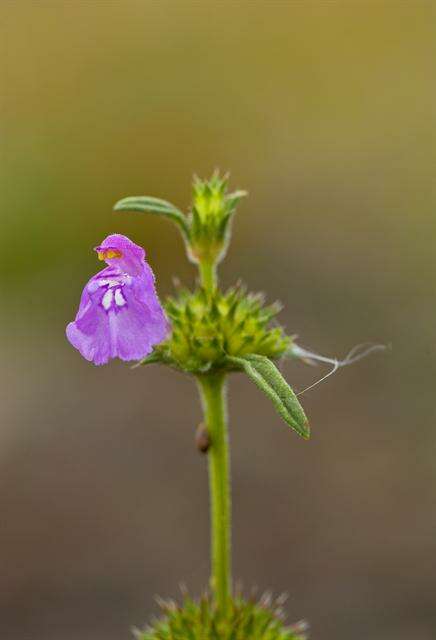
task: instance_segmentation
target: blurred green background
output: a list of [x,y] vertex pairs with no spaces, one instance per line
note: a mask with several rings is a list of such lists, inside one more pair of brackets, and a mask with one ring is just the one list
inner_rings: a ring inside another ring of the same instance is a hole
[[[215,167],[232,171],[232,186],[250,190],[235,219],[233,244],[220,273],[225,286],[239,278],[286,304],[280,320],[303,344],[328,355],[342,355],[362,340],[392,343],[392,351],[355,365],[303,396],[313,429],[312,441],[302,442],[281,423],[269,404],[242,375],[231,380],[230,402],[233,449],[235,574],[245,585],[290,592],[289,619],[309,618],[315,640],[433,640],[436,636],[436,484],[435,383],[436,379],[435,192],[435,3],[430,1],[203,1],[3,1],[0,6],[1,204],[2,260],[0,482],[0,638],[7,640],[121,640],[155,613],[154,594],[177,596],[180,579],[196,594],[208,578],[208,516],[206,469],[192,442],[201,413],[192,381],[159,367],[133,371],[119,362],[97,369],[81,359],[64,338],[65,324],[74,317],[83,284],[99,267],[91,248],[110,232],[125,233],[146,247],[162,296],[170,292],[174,273],[190,285],[194,277],[176,230],[165,221],[137,214],[113,215],[112,204],[122,196],[152,194],[188,206],[192,173],[207,177]],[[288,362],[284,373],[297,390],[315,379],[321,372]]]

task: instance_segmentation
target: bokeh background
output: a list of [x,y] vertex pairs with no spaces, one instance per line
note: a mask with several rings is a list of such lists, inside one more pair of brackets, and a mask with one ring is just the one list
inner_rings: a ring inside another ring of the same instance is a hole
[[[231,379],[230,400],[233,449],[235,574],[245,585],[290,592],[289,619],[309,618],[314,640],[433,640],[436,636],[436,465],[435,116],[435,4],[429,1],[235,1],[3,1],[0,6],[1,198],[1,259],[0,596],[0,637],[5,640],[128,640],[131,625],[142,626],[156,610],[154,594],[177,597],[181,579],[197,594],[208,579],[208,517],[206,464],[192,444],[201,412],[192,381],[159,367],[133,371],[119,362],[100,369],[87,364],[66,342],[63,329],[75,314],[83,284],[98,267],[92,248],[109,232],[124,232],[146,247],[162,296],[171,292],[174,273],[189,285],[195,279],[176,230],[168,222],[137,214],[113,215],[112,204],[123,195],[155,194],[187,208],[192,173],[207,176],[216,167],[232,172],[232,187],[250,190],[235,219],[233,244],[220,273],[226,286],[240,277],[252,288],[286,304],[280,320],[305,345],[325,354],[343,356],[352,345],[366,340],[392,344],[392,350],[344,370],[303,397],[313,428],[313,440],[304,443],[284,426],[266,399],[242,376]],[[297,390],[315,379],[323,371],[288,362],[284,373]]]

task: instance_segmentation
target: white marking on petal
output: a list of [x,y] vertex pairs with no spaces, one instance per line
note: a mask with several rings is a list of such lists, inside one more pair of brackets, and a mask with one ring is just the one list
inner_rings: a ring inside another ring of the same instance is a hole
[[115,290],[115,302],[118,307],[121,307],[125,305],[126,304],[126,300],[121,290],[119,288]]
[[103,296],[102,300],[102,304],[103,308],[107,311],[111,308],[113,300],[113,290],[109,288]]
[[101,287],[106,287],[104,286],[113,287],[117,286],[120,284],[119,280],[115,279],[108,278],[104,278],[99,280],[98,286]]

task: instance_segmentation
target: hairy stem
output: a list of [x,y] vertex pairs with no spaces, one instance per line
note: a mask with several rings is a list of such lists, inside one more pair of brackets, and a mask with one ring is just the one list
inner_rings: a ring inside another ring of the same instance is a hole
[[205,290],[209,292],[213,292],[217,286],[217,268],[215,263],[211,262],[201,261],[198,266],[200,274],[200,281],[202,286]]
[[229,447],[225,391],[225,374],[207,374],[198,377],[207,428],[211,442],[208,454],[211,509],[211,542],[212,570],[211,580],[217,606],[224,612],[227,608],[231,592],[231,509]]

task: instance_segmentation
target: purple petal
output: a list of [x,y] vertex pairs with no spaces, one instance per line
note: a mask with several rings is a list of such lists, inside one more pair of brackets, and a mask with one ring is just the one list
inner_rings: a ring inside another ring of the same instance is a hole
[[[124,361],[138,360],[151,353],[153,347],[164,339],[168,332],[168,324],[163,312],[157,300],[150,297],[147,304],[138,300],[130,287],[123,290],[126,302],[119,311],[109,311],[108,317],[109,321],[112,357],[118,357]],[[113,299],[116,305],[116,298]]]
[[[108,259],[110,266],[94,276],[84,288],[76,320],[67,326],[67,337],[73,346],[79,350],[83,357],[97,365],[105,364],[112,358],[118,357],[123,360],[128,361],[141,359],[150,353],[154,346],[166,338],[170,328],[155,290],[153,272],[144,259],[145,251],[123,236],[117,236],[116,240],[122,239],[115,248],[114,243],[114,236],[109,236],[102,245],[103,249],[112,248],[122,252],[120,245],[124,247],[123,258]],[[127,265],[129,270],[121,269]],[[127,249],[133,252],[127,255]]]
[[67,327],[66,334],[68,339],[73,346],[78,349],[82,356],[96,365],[106,364],[111,357],[111,347],[109,326],[106,318],[99,317],[101,314],[96,306],[93,304],[83,317],[81,321],[72,322]]

